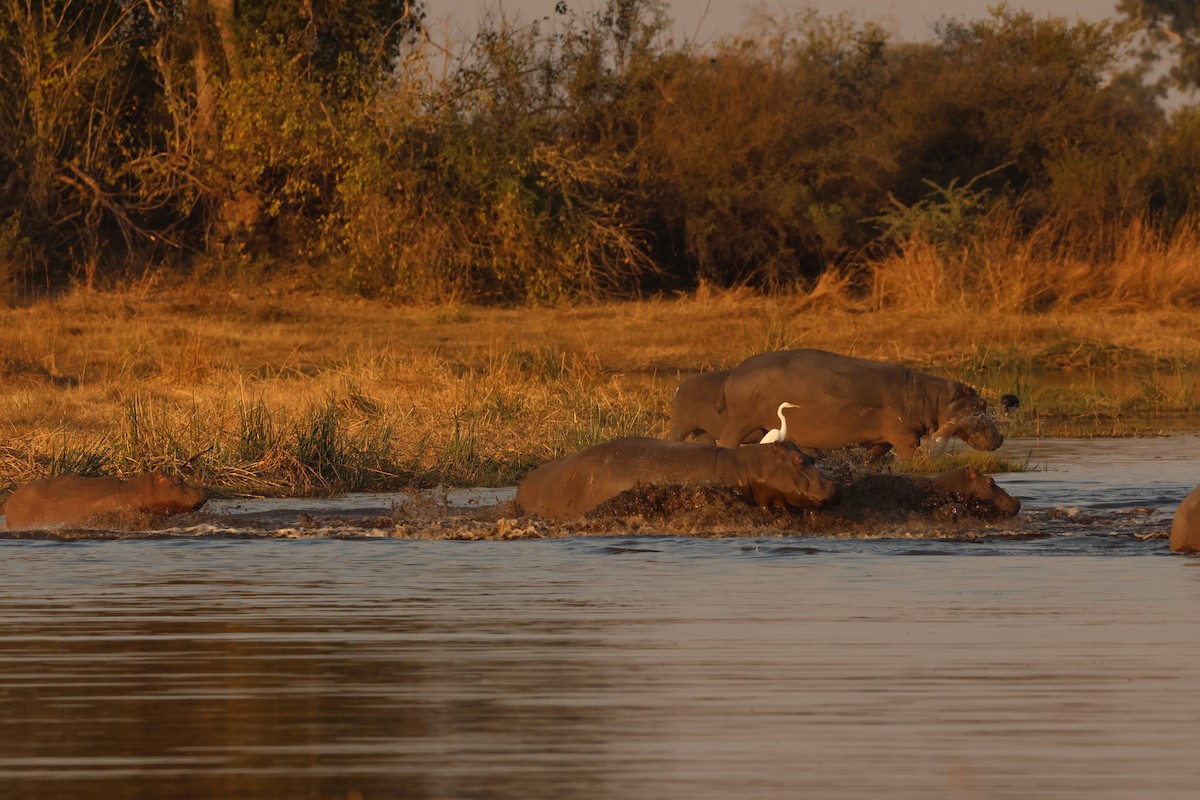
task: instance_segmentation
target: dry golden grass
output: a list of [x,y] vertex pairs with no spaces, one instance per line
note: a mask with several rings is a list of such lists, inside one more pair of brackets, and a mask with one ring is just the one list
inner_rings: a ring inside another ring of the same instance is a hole
[[1169,236],[1145,224],[1134,223],[1115,234],[1115,257],[1099,259],[1070,254],[1102,251],[1089,242],[1063,243],[1062,232],[1048,226],[1024,234],[1010,229],[991,232],[957,249],[940,248],[919,237],[908,242],[899,252],[870,265],[872,308],[915,309],[938,307],[945,309],[1023,313],[1084,308],[1097,312],[1194,308],[1200,297],[1200,229],[1194,224],[1183,225]]
[[[1062,417],[1089,413],[1060,398],[1037,405],[1036,371],[1089,364],[1183,375],[1200,361],[1200,314],[1181,309],[1133,310],[1124,303],[1034,314],[919,303],[865,312],[835,280],[810,293],[768,298],[747,292],[703,290],[690,297],[562,308],[486,309],[464,306],[418,308],[266,290],[236,292],[207,288],[107,294],[79,291],[23,308],[0,309],[0,490],[56,470],[133,472],[152,467],[180,469],[211,485],[247,492],[297,493],[436,482],[510,484],[537,463],[598,441],[625,434],[663,435],[671,397],[680,378],[700,370],[731,366],[752,353],[779,347],[819,347],[859,356],[897,361],[971,381],[992,396],[1018,390],[1026,415]],[[1149,412],[1191,409],[1193,394],[1156,384]]]

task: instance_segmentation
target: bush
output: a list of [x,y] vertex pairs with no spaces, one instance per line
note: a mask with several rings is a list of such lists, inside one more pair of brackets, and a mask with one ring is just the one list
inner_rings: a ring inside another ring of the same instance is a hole
[[683,243],[682,270],[719,286],[745,282],[777,288],[801,278],[817,276],[827,265],[865,242],[862,218],[876,210],[890,166],[862,135],[872,100],[870,86],[879,67],[884,38],[875,27],[854,28],[843,20],[823,20],[810,12],[764,39],[746,38],[723,42],[712,57],[699,55],[681,63],[660,91],[650,127],[639,149],[643,154],[642,179],[655,198],[667,229],[660,234]]
[[1161,123],[1159,112],[1105,83],[1129,39],[1129,31],[1108,23],[1070,22],[1061,18],[1038,19],[1026,12],[1014,13],[1000,8],[984,21],[942,23],[937,45],[908,49],[894,66],[894,82],[881,101],[881,115],[889,128],[884,136],[899,165],[893,191],[901,203],[912,204],[926,194],[928,181],[942,187],[983,175],[976,188],[1020,208],[1026,223],[1033,225],[1054,216],[1066,224],[1108,225],[1140,213],[1138,187],[1145,168],[1146,143]]
[[[1118,74],[1131,29],[997,9],[983,20],[943,23],[933,44],[892,44],[877,26],[803,12],[780,20],[762,16],[745,33],[704,48],[673,44],[662,0],[609,0],[599,10],[516,26],[494,13],[462,51],[442,53],[418,37],[422,7],[405,2],[224,3],[0,0],[0,159],[0,292],[79,280],[93,284],[171,262],[229,275],[311,276],[321,287],[410,301],[557,302],[708,285],[747,285],[766,291],[853,275],[871,278],[871,262],[886,259],[895,286],[903,283],[897,265],[925,263],[925,249],[972,269],[1013,244],[1090,269],[1127,255],[1130,240],[1160,252],[1195,214],[1200,127],[1195,109],[1182,109],[1168,123],[1132,73]],[[1057,292],[1031,281],[1020,303],[1041,307]]]
[[623,160],[609,148],[584,145],[581,135],[564,135],[559,106],[579,82],[583,63],[577,54],[567,59],[537,25],[516,29],[499,22],[484,29],[450,81],[421,98],[402,91],[383,97],[371,114],[376,138],[349,160],[338,187],[337,211],[325,221],[326,254],[344,266],[336,280],[351,290],[423,300],[467,299],[508,302],[544,302],[636,292],[644,276],[653,272],[638,222],[622,202]]

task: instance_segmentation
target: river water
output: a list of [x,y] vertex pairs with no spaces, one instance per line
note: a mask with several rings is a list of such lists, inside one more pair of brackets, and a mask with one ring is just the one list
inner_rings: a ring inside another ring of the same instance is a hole
[[[94,798],[1194,798],[1200,790],[1200,558],[1169,555],[1165,538],[1174,506],[1200,481],[1200,436],[1149,439],[1009,441],[1007,452],[1028,457],[1033,471],[999,476],[997,482],[1024,501],[1021,515],[989,536],[927,538],[596,536],[514,541],[429,541],[379,536],[377,529],[295,537],[295,529],[240,535],[235,523],[120,539],[91,535],[0,542],[0,798]],[[314,511],[379,504],[378,497],[292,503]],[[280,501],[224,503],[230,519],[279,507]]]

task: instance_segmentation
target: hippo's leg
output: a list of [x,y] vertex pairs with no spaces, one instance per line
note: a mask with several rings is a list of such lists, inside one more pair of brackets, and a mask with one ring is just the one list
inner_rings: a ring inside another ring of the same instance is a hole
[[886,442],[867,446],[866,451],[866,458],[873,460],[882,458],[892,450],[892,445]]
[[694,432],[694,426],[690,426],[678,418],[672,418],[669,428],[666,435],[667,440],[674,441],[685,441],[688,436]]
[[920,441],[918,437],[907,435],[895,437],[891,444],[893,449],[898,456],[902,458],[911,458],[917,451],[920,445]]
[[717,440],[717,444],[722,447],[733,448],[739,447],[751,432],[757,430],[760,426],[755,422],[743,423],[739,423],[732,421],[725,426]]
[[688,435],[695,432],[694,426],[689,427],[679,420],[672,420],[671,426],[667,435],[667,440],[678,441],[684,441]]

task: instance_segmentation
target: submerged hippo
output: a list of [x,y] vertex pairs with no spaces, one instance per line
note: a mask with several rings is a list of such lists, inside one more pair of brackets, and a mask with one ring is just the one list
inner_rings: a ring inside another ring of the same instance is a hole
[[993,479],[969,465],[932,476],[870,472],[852,473],[842,487],[841,504],[830,513],[835,518],[856,519],[862,522],[883,521],[890,519],[910,519],[912,514],[932,515],[934,519],[968,517],[991,520],[1012,517],[1020,511],[1021,502],[996,485]]
[[970,466],[965,466],[930,477],[908,476],[909,480],[920,490],[936,496],[949,496],[959,498],[973,498],[994,507],[1008,517],[1020,512],[1020,500],[1012,496],[996,484],[993,478]]
[[1200,485],[1186,496],[1176,511],[1170,533],[1170,552],[1185,553],[1200,553]]
[[194,511],[208,499],[204,490],[184,482],[181,478],[159,472],[151,472],[127,479],[62,475],[31,482],[18,488],[9,498],[3,509],[8,529],[19,529],[80,524],[97,515],[139,513],[165,515]]
[[639,484],[678,484],[721,485],[737,488],[747,500],[763,506],[815,508],[835,500],[839,489],[813,466],[811,459],[786,442],[730,450],[707,444],[631,437],[610,441],[546,464],[531,473],[518,487],[515,503],[526,513],[559,520],[579,517],[601,503]]
[[790,401],[800,406],[788,412],[789,426],[788,439],[802,448],[835,449],[853,444],[894,449],[903,458],[913,455],[925,435],[932,433],[938,442],[956,435],[975,449],[995,450],[1004,439],[986,410],[986,404],[973,388],[952,380],[928,375],[897,365],[849,357],[814,349],[771,351],[752,356],[734,368],[726,378],[716,410],[726,416],[726,423],[717,441],[723,447],[735,447],[757,428],[771,428],[781,402]]

